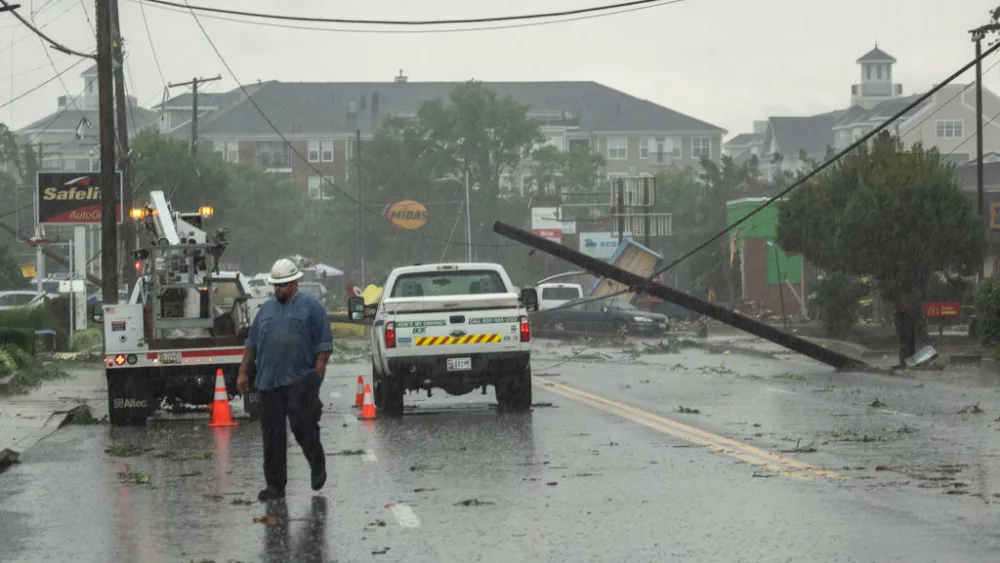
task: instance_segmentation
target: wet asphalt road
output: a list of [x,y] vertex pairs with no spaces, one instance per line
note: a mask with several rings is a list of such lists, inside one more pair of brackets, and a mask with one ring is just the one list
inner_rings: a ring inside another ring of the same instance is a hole
[[[403,561],[414,562],[471,561],[777,561],[870,562],[996,561],[1000,548],[1000,393],[975,373],[953,375],[949,385],[931,371],[913,376],[838,373],[797,356],[773,359],[690,350],[662,355],[641,355],[619,348],[586,350],[576,361],[558,365],[573,349],[552,345],[535,354],[536,408],[527,415],[498,415],[491,409],[492,395],[408,397],[409,413],[401,420],[357,421],[352,404],[356,374],[369,372],[361,366],[332,365],[322,393],[327,406],[322,420],[330,480],[318,496],[308,489],[308,466],[291,440],[288,499],[267,506],[253,500],[262,484],[259,430],[251,421],[232,429],[213,430],[198,421],[160,423],[147,428],[65,427],[26,452],[21,463],[0,476],[0,561],[216,561]],[[140,445],[145,451],[135,457],[115,457],[103,451],[111,445]]]

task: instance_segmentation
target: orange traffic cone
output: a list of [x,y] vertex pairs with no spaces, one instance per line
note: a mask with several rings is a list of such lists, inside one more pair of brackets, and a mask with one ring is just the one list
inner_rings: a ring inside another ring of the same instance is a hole
[[354,406],[358,408],[362,407],[364,403],[364,399],[365,387],[362,375],[358,375],[357,381],[357,385],[356,398]]
[[360,418],[364,420],[376,419],[376,414],[371,391],[370,386],[371,385],[365,384],[364,389],[363,405]]
[[233,427],[238,425],[232,420],[228,395],[222,369],[218,369],[216,375],[215,393],[214,397],[211,421],[208,427]]

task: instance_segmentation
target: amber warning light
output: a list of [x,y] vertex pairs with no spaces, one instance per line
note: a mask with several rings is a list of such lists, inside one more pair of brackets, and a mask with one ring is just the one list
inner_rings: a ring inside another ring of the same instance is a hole
[[146,218],[149,214],[149,210],[145,208],[134,208],[130,210],[130,216],[132,219],[139,220]]
[[202,206],[199,210],[199,214],[203,216],[210,216],[214,215],[214,208],[210,206]]

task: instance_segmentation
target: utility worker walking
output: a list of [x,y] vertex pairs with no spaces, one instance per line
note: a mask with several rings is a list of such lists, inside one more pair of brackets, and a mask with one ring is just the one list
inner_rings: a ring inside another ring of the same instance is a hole
[[260,392],[260,422],[263,440],[265,488],[259,492],[258,499],[264,501],[284,497],[287,478],[287,418],[293,434],[308,462],[311,470],[311,486],[314,491],[320,490],[327,480],[325,454],[320,440],[319,425],[323,405],[320,400],[320,388],[333,347],[332,334],[325,309],[312,295],[298,292],[298,281],[304,275],[290,259],[276,260],[266,281],[274,286],[274,297],[261,306],[251,326],[237,380],[237,388],[242,394],[249,385],[249,364],[254,360],[256,367],[255,386]]

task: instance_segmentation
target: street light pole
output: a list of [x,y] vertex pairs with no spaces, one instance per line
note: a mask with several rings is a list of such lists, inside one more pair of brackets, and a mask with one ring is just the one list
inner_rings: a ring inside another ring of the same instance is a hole
[[465,173],[465,184],[466,212],[467,234],[467,262],[472,262],[472,248],[471,225],[471,206],[470,189],[469,172],[466,166]]

